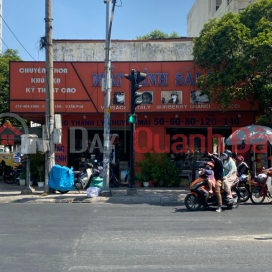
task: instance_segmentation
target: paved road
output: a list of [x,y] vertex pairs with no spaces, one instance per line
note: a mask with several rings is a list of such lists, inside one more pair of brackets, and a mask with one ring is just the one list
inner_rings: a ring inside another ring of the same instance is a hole
[[1,203],[0,208],[0,272],[48,271],[52,272],[73,271],[81,272],[90,271],[108,272],[127,271],[137,272],[142,271],[152,272],[171,271],[229,271],[270,271],[272,264],[271,256],[272,238],[271,228],[272,222],[272,206],[268,204],[257,206],[250,204],[241,205],[238,209],[233,211],[225,210],[221,213],[216,213],[213,209],[196,212],[189,212],[181,205],[115,204],[27,204]]

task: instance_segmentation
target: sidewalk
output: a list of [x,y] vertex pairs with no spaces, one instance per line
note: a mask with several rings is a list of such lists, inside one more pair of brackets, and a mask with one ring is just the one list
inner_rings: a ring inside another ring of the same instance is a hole
[[44,188],[40,188],[36,186],[31,187],[36,190],[33,194],[27,195],[22,195],[21,192],[25,187],[14,184],[6,184],[0,178],[0,203],[95,203],[115,203],[124,204],[145,203],[150,204],[154,203],[161,204],[184,204],[184,199],[188,191],[188,187],[179,187],[175,188],[171,187],[162,188],[152,187],[145,187],[137,188],[137,194],[132,196],[127,195],[127,187],[110,188],[112,193],[112,197],[104,197],[100,196],[95,198],[88,198],[87,195],[86,190],[79,191],[71,191],[66,194],[54,193],[46,196],[42,196],[43,191],[44,193]]

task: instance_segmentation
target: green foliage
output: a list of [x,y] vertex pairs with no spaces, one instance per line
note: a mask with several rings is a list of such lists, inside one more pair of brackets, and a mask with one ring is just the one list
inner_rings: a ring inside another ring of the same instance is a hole
[[45,166],[43,165],[41,165],[37,167],[37,169],[39,177],[39,181],[44,181],[45,179]]
[[223,108],[228,108],[231,104],[233,100],[238,99],[250,100],[253,105],[256,100],[260,100],[260,105],[264,108],[272,106],[272,4],[272,0],[262,0],[247,6],[245,10],[239,14],[231,13],[226,13],[222,18],[217,21],[214,19],[205,24],[200,34],[200,36],[194,39],[194,46],[193,53],[195,66],[204,70],[205,74],[199,77],[197,84],[204,92],[213,97],[213,101],[222,104]]
[[21,59],[18,55],[18,51],[10,49],[8,49],[3,53],[5,54],[0,55],[0,113],[9,112],[9,62],[12,61],[21,61]]
[[137,41],[138,40],[142,39],[140,40],[149,39],[159,39],[176,38],[180,38],[180,36],[175,31],[173,32],[169,35],[168,34],[156,29],[157,30],[155,30],[148,34],[141,36],[136,36]]
[[135,174],[135,181],[140,182],[146,182],[150,181],[150,175],[145,173],[145,172],[140,171],[139,173]]
[[35,154],[31,154],[30,156],[31,158],[30,163],[30,167],[31,177],[36,179],[37,181],[38,177],[40,181],[44,181],[45,177],[45,155],[43,154],[37,153]]
[[180,169],[172,162],[171,161],[169,157],[166,153],[160,154],[153,152],[155,153],[145,153],[145,158],[144,160],[139,162],[138,165],[141,166],[141,170],[139,174],[142,175],[146,175],[150,178],[144,181],[147,181],[154,180],[158,187],[167,186],[177,186],[179,185],[181,180],[180,177]]
[[[9,62],[12,61],[21,61],[21,59],[18,55],[18,51],[16,50],[8,49],[1,55],[0,53],[0,114],[2,113],[9,112]],[[17,121],[18,120],[12,118],[10,121],[14,126],[18,125],[21,126],[21,123]],[[7,118],[2,118],[2,120],[0,120],[0,127],[5,122]]]
[[145,181],[149,181],[153,179],[152,170],[155,164],[157,164],[158,160],[158,158],[155,153],[146,153],[144,154],[145,158],[143,161],[138,162],[138,166],[142,167],[141,168],[141,170],[139,174],[143,176],[148,179]]
[[22,171],[19,176],[19,179],[23,179],[22,180],[26,179],[26,171]]

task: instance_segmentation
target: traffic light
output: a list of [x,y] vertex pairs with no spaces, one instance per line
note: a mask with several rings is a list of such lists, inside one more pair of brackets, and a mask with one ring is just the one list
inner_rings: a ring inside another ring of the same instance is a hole
[[138,71],[135,79],[135,71],[133,68],[131,71],[131,74],[125,74],[124,76],[131,81],[131,113],[134,114],[135,112],[135,108],[143,102],[140,100],[137,101],[138,98],[142,96],[142,93],[136,92],[143,86],[139,84],[142,81],[146,78],[146,74],[142,73]]
[[129,117],[128,121],[129,119],[129,123],[133,123],[131,124],[135,123],[133,124],[137,123],[137,115],[135,114],[130,114],[128,115]]

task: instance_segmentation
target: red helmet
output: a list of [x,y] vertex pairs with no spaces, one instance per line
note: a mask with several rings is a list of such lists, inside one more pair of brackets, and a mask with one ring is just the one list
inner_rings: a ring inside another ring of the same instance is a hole
[[236,159],[243,162],[244,161],[244,157],[240,155],[239,156],[238,155]]
[[212,167],[214,167],[214,163],[210,161],[206,163],[208,165]]

